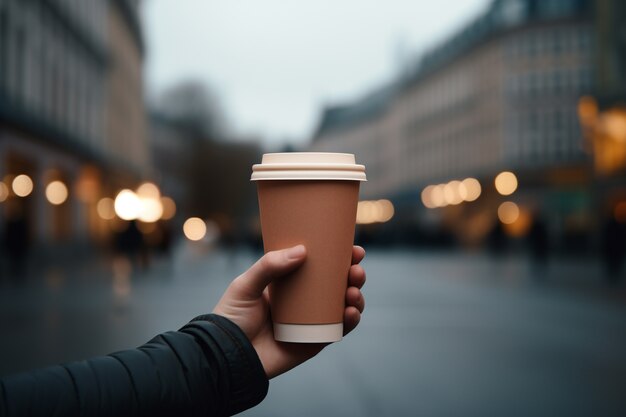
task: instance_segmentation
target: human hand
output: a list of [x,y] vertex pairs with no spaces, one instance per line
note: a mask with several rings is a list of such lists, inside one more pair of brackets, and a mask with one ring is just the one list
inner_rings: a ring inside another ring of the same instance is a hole
[[[291,369],[316,355],[328,344],[324,343],[288,343],[275,341],[269,307],[268,284],[274,280],[279,279],[301,266],[306,257],[306,249],[302,244],[291,248],[267,253],[250,268],[231,283],[212,312],[227,318],[239,326],[251,342],[261,361],[268,378],[272,378]],[[352,265],[349,271],[346,295],[346,307],[344,313],[344,335],[351,331],[358,325],[365,302],[360,289],[364,284],[366,279],[365,272],[359,264],[365,255],[364,249],[354,245],[352,252]]]

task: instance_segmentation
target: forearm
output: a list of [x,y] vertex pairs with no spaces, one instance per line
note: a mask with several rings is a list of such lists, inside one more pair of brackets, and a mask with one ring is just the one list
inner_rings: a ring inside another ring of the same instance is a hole
[[107,356],[12,376],[1,380],[0,414],[25,416],[78,415],[93,416],[134,415],[138,416],[173,415],[230,415],[254,406],[263,399],[267,392],[268,382],[255,351],[237,326],[222,317],[208,315],[197,318],[178,331],[161,334],[139,348],[115,353]]

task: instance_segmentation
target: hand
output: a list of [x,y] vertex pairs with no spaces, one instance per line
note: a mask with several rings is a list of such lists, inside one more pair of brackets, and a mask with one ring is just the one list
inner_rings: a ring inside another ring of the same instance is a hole
[[[232,282],[212,312],[225,317],[238,325],[250,340],[260,358],[268,378],[272,378],[291,369],[316,355],[328,344],[294,343],[279,342],[274,340],[272,323],[269,306],[268,284],[274,280],[279,279],[301,266],[306,257],[306,249],[302,244],[288,249],[267,253],[248,270]],[[365,303],[360,288],[364,285],[366,278],[364,269],[358,264],[365,256],[364,248],[354,246],[352,252],[352,265],[349,271],[346,295],[346,307],[344,313],[344,335],[350,332],[358,325]]]

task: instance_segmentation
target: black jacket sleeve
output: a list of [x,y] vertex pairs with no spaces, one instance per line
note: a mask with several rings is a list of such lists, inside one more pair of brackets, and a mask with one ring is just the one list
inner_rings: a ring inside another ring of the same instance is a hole
[[268,381],[256,352],[241,330],[231,321],[216,315],[204,315],[193,320],[178,331],[161,334],[139,348],[115,353],[106,356],[10,376],[0,379],[0,416],[222,416],[236,414],[261,402],[268,391]]

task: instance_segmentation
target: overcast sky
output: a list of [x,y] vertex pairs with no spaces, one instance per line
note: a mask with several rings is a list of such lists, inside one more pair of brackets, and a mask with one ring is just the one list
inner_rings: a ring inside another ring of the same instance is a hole
[[404,56],[416,55],[440,42],[487,7],[488,0],[165,0],[148,0],[143,2],[143,15],[148,48],[146,64],[148,92],[153,95],[178,82],[191,79],[205,81],[219,96],[231,127],[237,134],[262,136],[269,147],[291,141],[297,143],[308,140],[319,119],[323,104],[350,101],[396,75]]

